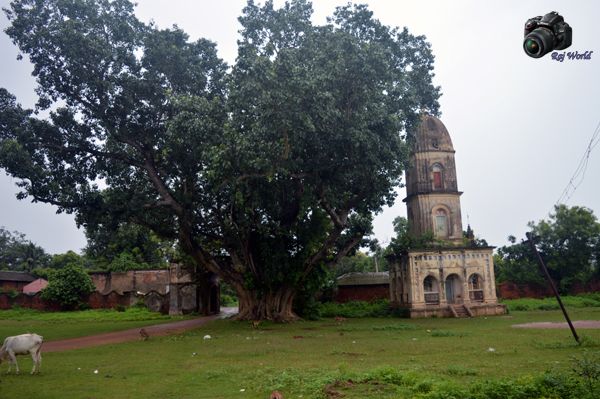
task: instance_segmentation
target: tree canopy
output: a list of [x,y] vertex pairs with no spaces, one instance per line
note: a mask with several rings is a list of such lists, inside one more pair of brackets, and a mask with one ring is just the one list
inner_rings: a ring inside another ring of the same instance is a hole
[[[599,263],[600,259],[600,224],[592,210],[585,207],[576,206],[570,207],[563,204],[555,206],[554,212],[550,214],[548,219],[541,220],[537,223],[531,222],[528,225],[532,232],[539,252],[547,267],[552,278],[556,281],[563,292],[567,292],[576,281],[584,283],[595,277],[600,277]],[[499,280],[529,283],[543,283],[543,278],[540,274],[536,260],[529,246],[524,241],[519,242],[511,235],[510,240],[512,245],[500,247],[498,251],[499,258],[497,263],[498,275]]]
[[87,244],[84,250],[85,256],[93,262],[93,268],[110,271],[119,271],[166,268],[167,264],[167,257],[173,250],[173,241],[161,240],[148,228],[139,225],[128,223],[122,223],[116,226],[102,225],[97,224],[86,229]]
[[6,12],[11,24],[5,31],[34,64],[40,108],[57,107],[48,120],[40,120],[31,110],[23,109],[8,91],[0,89],[0,167],[19,179],[20,197],[53,204],[61,211],[75,212],[78,224],[90,227],[127,222],[147,227],[163,239],[175,239],[196,264],[228,282],[239,293],[241,318],[293,319],[292,304],[297,291],[353,249],[371,229],[372,213],[393,202],[407,158],[406,136],[416,129],[420,112],[437,113],[439,89],[432,85],[433,55],[424,37],[382,25],[364,5],[339,7],[324,26],[311,24],[312,5],[304,0],[290,1],[277,10],[270,0],[260,7],[249,1],[239,20],[242,26],[237,62],[230,69],[218,58],[215,45],[204,38],[192,42],[180,28],[163,29],[137,21],[130,1],[15,0]]
[[36,268],[48,267],[51,258],[43,248],[28,240],[24,234],[17,232],[11,232],[0,226],[0,270],[23,271],[31,271]]

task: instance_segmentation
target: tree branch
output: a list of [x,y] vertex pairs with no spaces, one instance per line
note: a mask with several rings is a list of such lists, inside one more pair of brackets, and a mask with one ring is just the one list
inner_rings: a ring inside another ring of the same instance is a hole
[[176,200],[172,195],[170,191],[160,176],[157,170],[153,159],[151,154],[146,153],[143,168],[148,172],[148,176],[152,183],[159,193],[162,198],[164,203],[172,208],[179,217],[184,217],[184,208]]
[[340,229],[344,229],[346,226],[348,211],[343,211],[341,215],[336,212],[322,195],[320,195],[319,202],[321,206],[327,213],[330,217],[336,228]]
[[344,257],[357,245],[362,241],[363,237],[362,233],[361,235],[357,236],[355,236],[339,251],[338,252],[335,258],[331,261],[327,262],[327,266],[331,267],[332,266],[336,264]]

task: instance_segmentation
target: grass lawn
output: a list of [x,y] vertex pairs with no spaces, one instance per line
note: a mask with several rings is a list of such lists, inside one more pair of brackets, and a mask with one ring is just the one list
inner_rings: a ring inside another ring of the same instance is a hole
[[[583,347],[575,346],[568,330],[511,329],[511,324],[540,321],[563,321],[560,311],[516,311],[507,316],[470,319],[430,319],[414,320],[394,318],[350,319],[339,324],[331,319],[293,323],[288,325],[262,324],[255,330],[246,322],[220,320],[184,334],[128,343],[65,352],[45,354],[40,375],[0,375],[0,398],[256,398],[267,398],[271,390],[279,389],[286,398],[317,398],[340,392],[347,398],[461,398],[448,394],[462,385],[469,387],[509,378],[523,382],[552,369],[568,377],[573,364],[572,356],[581,357],[585,351],[594,353],[600,351],[600,330],[580,330],[580,335],[586,337]],[[600,319],[600,308],[571,309],[573,320]],[[20,365],[23,370],[31,369],[31,360],[21,356]],[[496,389],[510,389],[510,383],[499,382]],[[79,327],[75,324],[62,324],[63,331]],[[445,396],[431,396],[441,390]],[[202,339],[207,333],[212,339]]]
[[0,310],[0,340],[7,336],[16,335],[28,332],[34,332],[43,336],[45,341],[78,337],[115,331],[180,320],[185,317],[172,317],[140,308],[133,307],[121,312],[106,309],[69,312],[41,312],[29,309],[22,309]]

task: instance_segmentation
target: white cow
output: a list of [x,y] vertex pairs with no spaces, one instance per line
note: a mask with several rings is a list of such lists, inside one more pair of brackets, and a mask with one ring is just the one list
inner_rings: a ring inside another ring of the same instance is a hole
[[19,368],[16,359],[16,355],[22,355],[30,353],[33,361],[33,368],[31,374],[38,372],[41,362],[41,348],[43,341],[43,337],[37,334],[28,334],[30,333],[16,336],[11,336],[6,338],[0,350],[0,363],[4,360],[9,359],[9,367],[8,372],[10,373],[13,363],[16,367],[16,373],[19,374]]

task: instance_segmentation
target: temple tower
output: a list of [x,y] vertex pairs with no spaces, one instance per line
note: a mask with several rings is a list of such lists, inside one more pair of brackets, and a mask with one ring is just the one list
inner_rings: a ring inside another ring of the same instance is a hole
[[413,150],[410,157],[410,168],[406,171],[407,197],[403,200],[407,203],[407,208],[410,232],[413,236],[420,236],[428,232],[432,232],[436,238],[454,243],[458,245],[462,243],[462,224],[460,198],[462,192],[458,191],[456,171],[454,155],[455,153],[450,136],[446,128],[438,118],[425,114],[414,138]]
[[392,303],[407,309],[411,317],[452,317],[505,314],[505,306],[497,303],[493,262],[493,247],[477,245],[472,236],[463,238],[460,199],[462,192],[458,191],[455,161],[455,152],[447,129],[438,118],[424,114],[414,137],[409,167],[406,172],[407,196],[404,201],[407,205],[409,232],[416,237],[431,232],[438,241],[423,248],[410,248],[396,258],[390,271],[390,290]]

